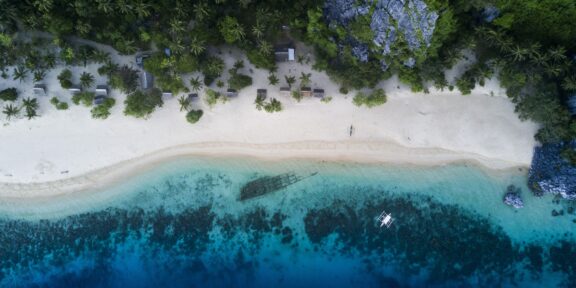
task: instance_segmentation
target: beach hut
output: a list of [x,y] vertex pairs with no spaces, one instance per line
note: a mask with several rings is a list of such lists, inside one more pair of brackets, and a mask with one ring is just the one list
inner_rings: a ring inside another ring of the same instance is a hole
[[164,100],[168,100],[172,98],[173,97],[173,93],[170,91],[163,91],[162,94],[162,99]]
[[295,50],[293,46],[291,45],[283,45],[281,46],[277,46],[275,49],[275,58],[276,62],[283,62],[294,61],[295,59]]
[[46,86],[43,84],[36,84],[33,89],[34,95],[39,96],[46,96]]
[[281,87],[280,90],[280,95],[285,96],[290,96],[291,91],[289,87]]
[[106,95],[103,95],[99,94],[101,95],[96,95],[93,100],[93,105],[96,106],[100,105],[104,103],[107,97]]
[[95,94],[97,95],[108,96],[108,86],[104,85],[97,85],[95,90]]
[[308,97],[312,96],[312,91],[310,87],[301,87],[300,90],[300,95],[303,97]]
[[266,99],[267,97],[267,90],[265,89],[257,89],[257,97],[262,99]]
[[317,98],[323,99],[325,94],[324,91],[324,89],[314,89],[313,92],[313,96]]
[[238,96],[238,92],[236,90],[232,89],[227,89],[226,94],[227,97],[231,98],[236,97]]
[[142,89],[146,90],[154,87],[154,85],[153,80],[154,82],[153,76],[152,74],[146,71],[141,72]]
[[191,103],[194,102],[199,99],[199,95],[196,93],[192,93],[188,94],[187,100]]
[[81,87],[77,85],[73,85],[72,87],[68,88],[68,90],[71,94],[75,95],[73,94],[77,94],[81,92],[82,92]]

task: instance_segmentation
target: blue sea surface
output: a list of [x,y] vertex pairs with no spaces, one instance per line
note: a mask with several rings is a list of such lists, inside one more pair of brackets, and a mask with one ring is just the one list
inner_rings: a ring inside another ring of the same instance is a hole
[[[464,164],[433,167],[400,166],[300,161],[267,162],[241,158],[227,159],[188,158],[163,164],[107,188],[95,191],[86,191],[33,201],[3,200],[0,205],[0,287],[383,287],[576,287],[576,223],[575,204],[549,196],[540,198],[533,196],[526,186],[527,170],[491,171]],[[241,188],[252,180],[285,174],[298,175],[302,180],[281,190],[244,201],[239,200]],[[522,190],[525,207],[517,210],[501,203],[508,185],[514,185]],[[376,218],[384,209],[397,219],[389,229],[379,227]]]

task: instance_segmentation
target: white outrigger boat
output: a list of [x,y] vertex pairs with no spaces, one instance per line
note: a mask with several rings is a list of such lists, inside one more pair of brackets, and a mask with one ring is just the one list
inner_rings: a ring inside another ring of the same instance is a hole
[[377,219],[380,223],[380,227],[387,226],[385,227],[389,228],[395,220],[391,215],[390,213],[386,213],[384,210]]

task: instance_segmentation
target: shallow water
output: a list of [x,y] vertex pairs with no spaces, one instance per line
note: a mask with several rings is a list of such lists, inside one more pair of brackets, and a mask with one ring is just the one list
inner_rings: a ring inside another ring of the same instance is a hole
[[[464,165],[436,167],[387,166],[299,161],[263,162],[247,159],[214,159],[192,158],[164,164],[102,191],[90,191],[27,203],[3,201],[0,205],[2,233],[0,237],[0,287],[244,287],[308,287],[322,285],[333,287],[506,286],[529,287],[574,287],[576,283],[575,216],[572,203],[531,196],[526,185],[526,171],[495,172]],[[280,191],[242,202],[238,200],[240,188],[246,183],[259,177],[293,173],[305,176],[318,173]],[[512,184],[521,188],[526,207],[518,210],[505,206],[501,201],[507,186]],[[383,209],[392,213],[397,220],[390,229],[379,229],[375,219]],[[564,215],[553,217],[552,210],[561,211]]]

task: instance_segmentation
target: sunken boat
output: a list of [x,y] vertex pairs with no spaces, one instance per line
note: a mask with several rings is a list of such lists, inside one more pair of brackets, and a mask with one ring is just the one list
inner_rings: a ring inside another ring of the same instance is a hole
[[277,191],[281,190],[289,186],[305,179],[313,176],[317,174],[317,171],[311,174],[306,176],[299,176],[293,173],[287,173],[275,176],[264,176],[256,179],[247,183],[241,188],[239,201],[242,201],[261,196]]

